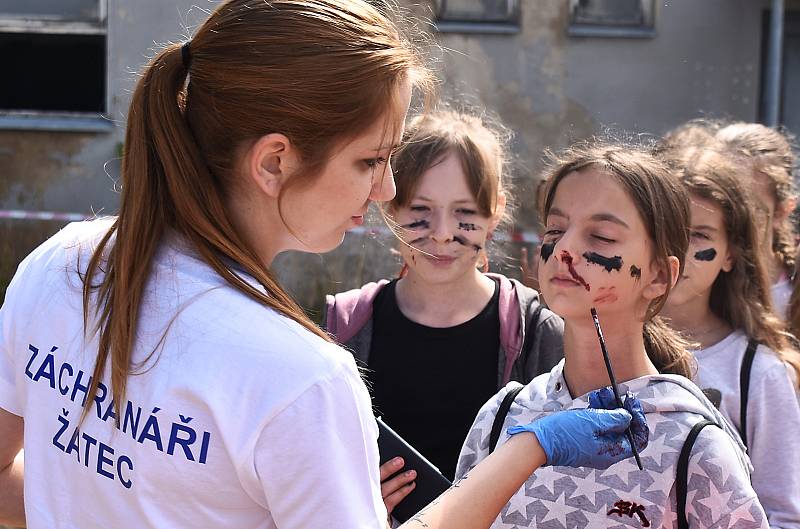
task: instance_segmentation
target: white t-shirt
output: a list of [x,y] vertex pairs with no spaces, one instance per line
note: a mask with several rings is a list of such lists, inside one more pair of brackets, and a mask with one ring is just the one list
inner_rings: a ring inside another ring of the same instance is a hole
[[162,246],[155,258],[141,308],[133,361],[143,364],[139,374],[129,377],[119,430],[115,428],[108,369],[94,405],[77,429],[97,351],[97,339],[83,340],[81,282],[75,269],[84,270],[96,242],[110,225],[106,220],[70,225],[25,258],[9,287],[0,316],[0,407],[24,418],[25,498],[28,528],[231,528],[244,529],[375,528],[385,526],[386,513],[380,493],[376,426],[368,394],[350,354],[234,290],[174,237]]
[[[800,457],[796,452],[795,443],[800,437],[800,398],[793,369],[784,363],[767,346],[759,345],[752,365],[747,405],[747,432],[748,450],[754,469],[751,478],[753,486],[768,516],[770,527],[784,529],[800,529]],[[740,417],[741,402],[740,387],[741,366],[748,343],[748,337],[740,331],[735,331],[716,344],[695,352],[699,366],[696,381],[700,388],[716,388],[722,395],[720,411],[737,429],[741,430]]]
[[771,296],[775,313],[776,314],[785,321],[788,320],[788,308],[792,292],[792,284],[789,278],[784,276],[777,282],[771,286]]

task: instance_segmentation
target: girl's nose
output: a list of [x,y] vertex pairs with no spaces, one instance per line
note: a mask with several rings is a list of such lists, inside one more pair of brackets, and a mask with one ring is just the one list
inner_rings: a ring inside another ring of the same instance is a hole
[[439,243],[446,243],[453,240],[454,233],[453,233],[456,221],[450,218],[446,210],[442,209],[436,209],[431,219],[431,239]]

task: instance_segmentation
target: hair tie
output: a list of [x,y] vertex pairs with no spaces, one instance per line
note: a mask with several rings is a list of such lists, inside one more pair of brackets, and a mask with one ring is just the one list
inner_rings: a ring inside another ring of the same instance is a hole
[[191,64],[191,58],[192,60],[190,49],[190,41],[186,41],[181,47],[181,51],[182,61],[184,68],[188,70]]

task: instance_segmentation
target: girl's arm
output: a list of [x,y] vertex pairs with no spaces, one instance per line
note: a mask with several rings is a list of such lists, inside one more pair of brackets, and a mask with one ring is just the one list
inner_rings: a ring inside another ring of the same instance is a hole
[[546,463],[545,453],[534,434],[526,432],[512,437],[509,441],[500,447],[431,504],[401,526],[401,529],[430,528],[443,529],[456,528],[460,529],[485,528],[490,526],[503,507],[535,470]]
[[626,410],[587,409],[558,412],[539,419],[525,426],[516,426],[508,429],[511,438],[473,468],[440,497],[409,521],[402,525],[401,529],[429,528],[434,529],[473,529],[489,527],[509,500],[537,468],[543,465],[606,468],[632,455],[632,451],[624,432],[630,426],[640,451],[646,447],[649,431],[640,404],[632,398],[625,402]]
[[25,526],[25,518],[23,496],[23,460],[21,451],[23,438],[23,419],[0,408],[0,524],[7,524],[12,526],[21,527]]

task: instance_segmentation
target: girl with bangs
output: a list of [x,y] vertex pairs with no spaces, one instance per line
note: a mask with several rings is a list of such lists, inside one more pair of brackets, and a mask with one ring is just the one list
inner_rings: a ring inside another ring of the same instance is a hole
[[[551,368],[562,356],[562,321],[539,303],[538,292],[502,275],[485,273],[488,264],[487,247],[493,233],[509,215],[506,149],[507,133],[484,117],[451,110],[439,110],[411,119],[402,146],[393,163],[397,194],[384,208],[401,241],[402,270],[398,279],[368,284],[359,289],[328,297],[326,326],[367,369],[365,374],[373,390],[373,404],[386,422],[452,480],[458,455],[469,425],[483,402],[510,380],[526,382]],[[413,474],[383,483],[390,509],[414,487]],[[404,466],[399,459],[383,466],[387,476]]]
[[800,357],[783,330],[783,323],[772,311],[768,267],[759,249],[759,236],[753,205],[738,174],[742,170],[731,162],[730,155],[716,150],[711,144],[698,148],[686,148],[670,152],[678,161],[676,170],[690,196],[691,236],[684,274],[669,296],[663,314],[669,318],[670,324],[699,346],[694,352],[699,364],[696,381],[717,403],[723,414],[738,430],[747,448],[753,465],[752,484],[765,510],[772,528],[800,528],[800,458],[787,449],[786,440],[800,438],[800,400],[798,396]]
[[[550,309],[565,319],[563,361],[524,387],[512,382],[484,405],[470,430],[460,456],[457,478],[491,455],[490,436],[499,420],[508,431],[525,430],[524,423],[567,409],[583,409],[597,400],[615,399],[606,386],[610,384],[591,311],[596,310],[621,393],[630,392],[639,398],[650,427],[650,444],[641,458],[643,471],[630,459],[601,472],[588,468],[545,467],[530,477],[503,509],[491,528],[553,527],[767,528],[767,518],[749,482],[749,461],[734,429],[691,381],[693,362],[686,343],[657,317],[684,268],[683,263],[689,243],[689,206],[686,192],[667,166],[642,147],[600,141],[573,146],[556,159],[546,177],[548,181],[542,216],[546,223],[538,272],[541,289]],[[497,415],[510,392],[513,400],[505,415]],[[497,446],[502,447],[507,437],[501,433]]]

